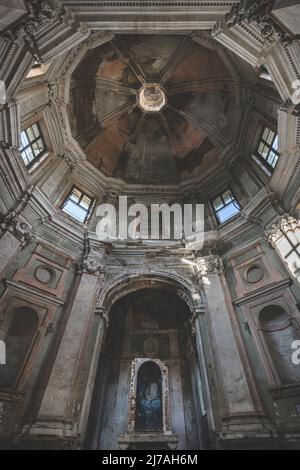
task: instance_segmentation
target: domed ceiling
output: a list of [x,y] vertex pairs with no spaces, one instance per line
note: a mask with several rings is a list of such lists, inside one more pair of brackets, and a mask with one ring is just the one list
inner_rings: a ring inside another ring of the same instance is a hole
[[217,164],[221,152],[230,141],[236,130],[236,108],[233,90],[233,78],[217,52],[204,47],[186,36],[150,36],[122,35],[99,47],[88,52],[72,75],[70,91],[69,115],[73,136],[79,142],[89,161],[106,175],[122,178],[129,183],[142,184],[174,184],[212,169]]

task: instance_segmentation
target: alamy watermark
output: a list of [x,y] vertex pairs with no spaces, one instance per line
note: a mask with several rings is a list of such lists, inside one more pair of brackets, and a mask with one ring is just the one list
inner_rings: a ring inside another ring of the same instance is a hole
[[120,196],[118,208],[111,204],[107,203],[99,205],[96,211],[96,216],[99,218],[96,229],[96,233],[99,239],[103,242],[149,240],[147,241],[160,240],[165,240],[180,241],[187,249],[198,250],[202,248],[204,243],[204,204],[187,204],[181,205],[177,203],[170,206],[167,204],[152,204],[148,206],[144,204],[133,204],[128,207],[128,200],[127,196]]
[[6,90],[5,82],[1,80],[0,81],[0,105],[5,105],[7,101]]
[[296,105],[300,104],[300,80],[297,80],[293,82],[292,86],[293,90],[295,90],[291,97],[292,101],[293,104]]
[[6,365],[6,345],[4,341],[2,340],[0,340],[0,365]]
[[300,364],[300,340],[297,340],[292,343],[292,349],[295,350],[293,354],[292,355],[292,363],[295,365],[299,366]]

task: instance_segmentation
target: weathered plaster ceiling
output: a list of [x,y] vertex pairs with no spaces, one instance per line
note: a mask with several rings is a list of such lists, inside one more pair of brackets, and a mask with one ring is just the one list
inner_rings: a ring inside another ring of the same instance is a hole
[[[216,51],[208,49],[192,40],[190,36],[176,35],[123,35],[114,37],[112,41],[88,52],[73,74],[71,80],[69,114],[73,136],[77,139],[92,164],[106,174],[120,177],[131,183],[166,183],[172,184],[214,165],[236,130],[236,109],[234,95],[234,81],[229,71]],[[160,89],[165,96],[166,101],[160,109],[150,113],[140,104],[140,90],[148,83],[153,84],[153,95],[148,98],[156,100]]]

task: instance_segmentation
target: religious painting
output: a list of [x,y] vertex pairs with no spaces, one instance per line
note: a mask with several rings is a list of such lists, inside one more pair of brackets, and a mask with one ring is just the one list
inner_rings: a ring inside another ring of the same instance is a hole
[[163,427],[162,408],[162,377],[160,368],[153,361],[148,361],[141,366],[138,373],[137,382],[136,413],[135,428],[139,431],[161,431]]

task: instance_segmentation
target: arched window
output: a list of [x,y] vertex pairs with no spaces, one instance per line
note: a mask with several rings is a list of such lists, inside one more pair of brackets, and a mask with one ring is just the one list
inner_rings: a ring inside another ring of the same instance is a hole
[[14,388],[17,379],[27,355],[38,326],[38,318],[36,313],[31,308],[25,307],[15,309],[5,320],[3,325],[4,333],[4,340],[6,347],[6,364],[0,367],[0,387],[11,389]]
[[136,431],[162,431],[163,427],[162,400],[162,376],[161,371],[158,365],[152,361],[148,361],[141,366],[138,372],[137,379],[136,409],[135,426]]
[[292,345],[295,340],[300,339],[300,332],[289,317],[288,313],[281,307],[276,305],[271,305],[262,309],[259,315],[259,320],[263,333],[264,338],[271,358],[277,373],[280,379],[283,384],[289,384],[300,381],[300,367],[293,364],[292,359],[293,352]]

